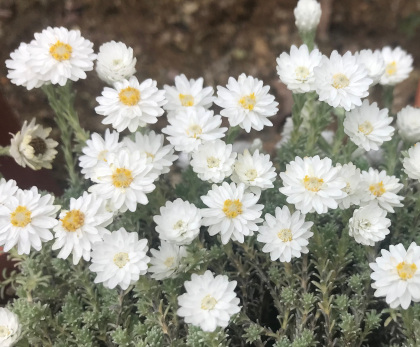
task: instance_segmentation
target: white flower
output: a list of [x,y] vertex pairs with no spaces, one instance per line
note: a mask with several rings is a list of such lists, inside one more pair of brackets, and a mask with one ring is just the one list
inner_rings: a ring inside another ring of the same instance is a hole
[[199,209],[193,204],[192,204],[179,198],[172,202],[168,201],[164,204],[166,205],[160,208],[160,214],[153,217],[154,222],[157,224],[156,227],[160,239],[166,241],[180,245],[186,245],[191,243],[198,235],[200,230],[202,217]]
[[396,124],[399,131],[399,135],[406,141],[414,143],[420,141],[420,108],[416,108],[411,106],[407,106],[399,111],[397,115],[397,119]]
[[367,198],[370,200],[377,200],[379,206],[389,212],[394,213],[393,207],[401,207],[404,205],[400,202],[405,198],[396,194],[403,188],[403,184],[399,183],[399,179],[394,176],[387,176],[385,169],[380,172],[370,167],[368,172],[362,170],[362,181],[366,182],[367,189],[365,193]]
[[153,166],[147,163],[147,157],[139,151],[131,151],[124,148],[116,153],[111,153],[106,162],[96,169],[96,176],[91,178],[96,184],[90,187],[89,191],[106,200],[109,199],[111,204],[114,209],[124,213],[128,208],[132,213],[137,209],[137,202],[145,206],[148,202],[146,194],[152,192],[155,188],[153,182],[157,176],[153,171]]
[[320,64],[322,55],[317,48],[309,52],[307,45],[303,44],[298,48],[292,44],[290,55],[284,52],[277,59],[277,72],[282,82],[287,85],[287,88],[295,93],[304,93],[315,90],[315,79],[313,69]]
[[368,89],[372,82],[368,75],[367,70],[362,66],[357,64],[356,59],[350,52],[345,53],[342,57],[337,51],[333,51],[329,59],[323,55],[320,65],[314,68],[316,91],[319,96],[319,100],[327,102],[331,106],[335,108],[341,105],[347,112],[356,106],[360,106],[362,103],[361,99],[369,95]]
[[249,133],[252,128],[258,131],[262,130],[264,126],[273,126],[272,122],[266,118],[275,115],[278,110],[278,103],[274,101],[274,96],[268,93],[270,86],[264,86],[262,81],[242,73],[236,81],[233,77],[229,78],[226,88],[219,86],[217,88],[217,97],[215,103],[224,109],[219,113],[223,116],[228,118],[230,126],[239,126]]
[[277,175],[274,168],[269,155],[265,155],[257,150],[251,155],[249,151],[245,150],[243,154],[239,154],[234,166],[234,171],[231,178],[234,183],[244,183],[246,188],[247,188],[254,193],[259,193],[264,190],[274,187],[273,183]]
[[189,162],[193,170],[201,180],[216,183],[221,183],[224,179],[232,174],[233,170],[233,166],[237,153],[232,152],[232,144],[227,144],[221,140],[217,139],[217,140],[201,144],[192,154],[192,160]]
[[47,138],[52,129],[50,128],[44,128],[40,125],[35,123],[35,119],[34,117],[28,125],[26,120],[20,130],[15,134],[11,140],[10,154],[19,165],[23,167],[29,166],[32,170],[39,170],[42,168],[46,168],[51,169],[52,167],[51,163],[57,154],[55,147],[59,144],[52,139]]
[[266,253],[270,253],[270,257],[273,262],[278,259],[282,262],[290,262],[292,258],[301,256],[301,253],[308,253],[308,240],[313,234],[310,230],[314,222],[305,222],[305,216],[298,211],[295,211],[292,216],[287,206],[283,206],[283,208],[277,207],[275,208],[275,216],[266,213],[264,225],[259,227],[257,241],[265,243],[262,251]]
[[337,200],[340,209],[346,209],[353,205],[360,205],[361,201],[368,200],[365,193],[367,184],[361,180],[361,174],[360,169],[356,167],[353,163],[349,162],[350,163],[342,165],[338,164],[337,166],[340,170],[338,174],[338,179],[344,181],[345,187],[341,190],[346,193],[346,196],[342,198]]
[[103,139],[97,132],[92,134],[90,139],[86,141],[86,146],[82,149],[83,155],[79,157],[79,166],[82,168],[81,173],[84,174],[86,179],[88,179],[94,176],[97,168],[101,163],[106,162],[108,157],[110,153],[116,153],[123,145],[117,141],[119,141],[119,133],[115,131],[111,133],[109,129],[106,129],[105,134]]
[[42,249],[42,243],[53,239],[53,234],[49,231],[58,224],[55,218],[56,213],[61,206],[53,205],[54,197],[49,194],[41,196],[35,186],[29,190],[24,190],[18,189],[15,195],[9,198],[7,202],[0,206],[0,244],[6,252],[16,245],[18,245],[18,254],[29,254],[31,247],[38,251]]
[[105,87],[101,96],[96,98],[99,104],[94,110],[99,114],[105,116],[101,123],[106,124],[111,124],[113,128],[120,132],[128,128],[130,132],[135,132],[138,127],[143,127],[149,124],[153,124],[157,122],[157,118],[163,115],[164,111],[161,107],[166,103],[165,96],[165,92],[156,87],[157,83],[151,79],[147,79],[140,84],[134,75],[128,80],[124,80],[120,82],[115,82],[114,88]]
[[53,28],[49,27],[40,33],[35,33],[35,40],[30,43],[27,49],[31,58],[29,63],[34,72],[44,81],[64,86],[68,79],[75,81],[86,78],[86,71],[92,71],[96,56],[93,51],[93,43],[87,40],[82,37],[79,30],[69,30],[63,27],[57,27]]
[[389,229],[391,222],[387,217],[386,219],[387,212],[378,206],[377,201],[372,201],[367,205],[362,207],[354,211],[353,216],[349,221],[349,235],[353,237],[357,243],[369,246],[374,246],[375,242],[383,240],[390,233]]
[[204,196],[200,196],[203,203],[208,207],[201,210],[203,218],[202,224],[209,227],[208,231],[211,236],[221,233],[222,244],[227,244],[230,239],[243,243],[244,241],[244,236],[252,236],[253,232],[259,230],[256,224],[262,221],[260,217],[262,213],[263,205],[257,204],[260,196],[252,193],[244,193],[245,187],[242,183],[238,185],[234,183],[229,184],[224,181],[221,186],[213,185],[211,190]]
[[123,228],[108,234],[104,235],[103,241],[97,242],[93,244],[91,256],[92,257],[89,269],[97,274],[94,283],[102,283],[106,288],[113,289],[118,285],[124,290],[139,280],[139,276],[146,274],[150,258],[146,255],[148,248],[146,239],[138,239],[138,234],[134,231],[129,233]]
[[20,338],[21,330],[21,326],[18,319],[17,315],[12,312],[6,308],[0,307],[0,347],[6,347],[13,346],[16,341]]
[[310,32],[315,30],[320,22],[321,14],[322,13],[320,4],[315,0],[299,0],[294,10],[295,23],[300,32]]
[[384,60],[380,51],[378,50],[373,51],[369,49],[365,49],[355,53],[357,64],[364,66],[368,73],[368,77],[372,79],[373,81],[372,85],[376,85],[378,83],[385,71],[385,64]]
[[3,205],[8,202],[10,197],[14,196],[18,189],[17,184],[16,186],[16,181],[12,180],[5,180],[4,178],[0,178],[0,206]]
[[[408,176],[409,178],[420,180],[420,143],[416,143],[415,145],[408,150],[408,157],[404,157],[403,164],[404,170]],[[0,196],[1,194],[1,187],[0,189]]]
[[136,71],[135,67],[137,60],[133,55],[133,50],[131,47],[127,47],[123,42],[110,41],[101,45],[99,48],[99,52],[97,56],[96,69],[99,78],[110,85],[116,82],[120,82],[125,79],[129,79]]
[[57,257],[65,260],[72,252],[73,255],[73,264],[75,265],[79,263],[82,256],[85,261],[90,261],[90,256],[92,244],[102,240],[103,235],[110,232],[104,228],[111,223],[113,218],[113,213],[105,211],[105,201],[91,194],[84,192],[82,196],[77,199],[73,198],[70,199],[70,209],[61,211],[59,218],[59,224],[54,228],[55,236],[55,242],[52,247],[53,250],[61,249]]
[[392,50],[390,47],[384,47],[381,52],[383,58],[385,63],[385,72],[382,76],[380,80],[380,84],[385,85],[395,85],[399,83],[408,78],[409,75],[413,69],[413,60],[412,56],[405,51],[398,47]]
[[213,112],[200,107],[201,108],[188,108],[183,111],[180,111],[168,119],[169,124],[166,128],[162,129],[162,132],[168,135],[167,139],[175,148],[178,151],[189,153],[197,149],[200,144],[206,142],[215,140],[224,137],[227,129],[224,127],[220,128],[222,121],[220,115],[213,116]]
[[375,263],[370,263],[369,265],[373,271],[371,277],[374,282],[371,287],[377,290],[374,292],[375,297],[386,297],[386,302],[392,308],[396,308],[400,306],[404,309],[408,308],[411,302],[420,302],[420,247],[413,241],[407,250],[407,252],[401,243],[395,246],[391,244],[389,251],[382,249],[381,252],[382,256],[377,258]]
[[219,326],[225,328],[229,323],[230,317],[240,311],[239,300],[234,290],[237,284],[237,281],[229,281],[227,276],[223,275],[218,275],[214,277],[211,271],[207,270],[203,275],[192,274],[191,281],[186,281],[184,284],[186,292],[178,297],[178,303],[179,307],[176,314],[184,318],[184,322],[200,327],[203,331],[212,332]]
[[390,125],[394,119],[388,116],[388,109],[379,109],[376,102],[369,104],[369,102],[366,98],[363,102],[362,106],[354,108],[352,111],[346,112],[345,118],[343,123],[344,127],[344,132],[349,136],[350,140],[358,146],[365,149],[367,151],[379,149],[383,142],[391,140],[395,129]]
[[295,160],[286,165],[286,171],[279,174],[282,179],[284,187],[280,188],[279,191],[287,196],[287,202],[292,204],[304,214],[315,212],[319,214],[326,213],[329,208],[336,209],[338,206],[337,200],[344,198],[347,194],[342,190],[346,185],[344,181],[340,180],[338,175],[340,168],[336,168],[332,166],[332,161],[328,158],[320,159],[319,156],[301,158],[296,156]]
[[129,137],[124,138],[124,143],[129,149],[133,151],[137,150],[145,154],[147,158],[148,163],[152,165],[154,170],[158,175],[168,173],[173,163],[178,157],[177,155],[174,155],[174,150],[172,145],[163,146],[164,140],[164,136],[160,134],[157,134],[153,131],[151,131],[147,134],[142,134],[136,131],[134,140],[133,142]]
[[181,259],[187,256],[187,252],[184,246],[179,246],[175,244],[163,241],[162,241],[159,250],[154,249],[150,249],[152,256],[150,260],[150,266],[148,270],[149,273],[152,273],[151,277],[157,280],[161,280],[169,278],[174,278],[180,269],[180,263]]

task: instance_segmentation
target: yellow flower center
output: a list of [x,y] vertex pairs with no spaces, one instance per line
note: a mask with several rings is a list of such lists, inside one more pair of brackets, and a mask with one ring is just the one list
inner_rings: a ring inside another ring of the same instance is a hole
[[19,205],[15,210],[15,211],[10,214],[11,218],[10,219],[11,224],[16,227],[24,227],[30,223],[31,221],[31,211],[30,211],[24,206]]
[[396,73],[397,69],[397,65],[395,61],[392,61],[392,62],[386,65],[386,74],[389,75],[394,75]]
[[132,182],[133,180],[132,173],[133,172],[129,170],[124,168],[117,168],[114,172],[112,176],[112,182],[115,187],[120,188],[128,188]]
[[102,161],[107,162],[106,155],[107,157],[108,151],[109,150],[102,150],[98,155],[98,160]]
[[6,338],[10,336],[11,334],[11,332],[7,326],[0,325],[0,338]]
[[138,104],[140,100],[140,91],[137,89],[129,86],[123,89],[119,92],[119,98],[121,102],[125,105],[129,106],[133,106]]
[[374,129],[372,125],[369,121],[366,121],[364,122],[358,126],[358,130],[364,134],[367,135],[369,135]]
[[39,137],[34,137],[29,143],[30,146],[33,147],[34,151],[34,155],[42,155],[46,152],[47,148],[47,146],[45,140]]
[[113,258],[113,260],[114,264],[120,268],[122,268],[130,261],[128,253],[124,252],[120,252],[116,254],[115,254]]
[[406,263],[403,261],[404,262],[399,263],[396,268],[397,268],[397,272],[400,278],[403,280],[411,279],[414,275],[417,270],[417,268],[416,264],[412,263],[410,264]]
[[281,229],[277,234],[278,238],[283,242],[288,242],[292,241],[292,233],[290,229]]
[[301,82],[305,82],[309,76],[310,74],[310,72],[307,67],[303,66],[300,66],[295,69],[296,80],[300,81]]
[[179,94],[179,98],[181,102],[182,106],[187,107],[194,106],[194,97],[192,95],[186,94]]
[[173,266],[174,262],[174,257],[169,257],[164,261],[164,264],[167,268],[171,268]]
[[258,174],[256,170],[254,169],[250,169],[246,171],[245,175],[249,181],[254,181],[256,177],[257,179]]
[[194,124],[190,126],[186,131],[187,136],[188,136],[191,138],[199,138],[202,133],[202,129],[198,124]]
[[303,180],[304,185],[305,189],[306,189],[313,192],[318,192],[321,188],[324,182],[323,179],[322,179],[315,177],[310,177],[306,175]]
[[153,156],[153,154],[149,152],[145,152],[145,153],[148,159],[149,158],[153,160],[154,160],[155,156],[154,154]]
[[69,232],[74,232],[78,229],[84,225],[85,216],[84,213],[79,210],[72,210],[68,212],[67,212],[64,218],[60,219],[64,228]]
[[202,299],[201,304],[201,309],[206,310],[213,310],[217,303],[217,300],[213,297],[211,295],[207,295]]
[[352,193],[352,189],[350,183],[346,182],[346,186],[341,190],[348,194],[351,194]]
[[213,156],[207,158],[207,162],[208,168],[212,168],[219,167],[220,163],[220,160],[217,158]]
[[369,187],[370,192],[374,195],[378,197],[378,196],[382,196],[386,191],[383,184],[383,181],[381,181],[381,182],[373,184],[372,183]]
[[243,206],[239,199],[233,200],[233,201],[229,199],[224,201],[223,211],[227,217],[228,218],[235,218],[243,212],[242,207]]
[[349,80],[346,75],[342,74],[343,73],[339,73],[334,75],[333,76],[333,81],[332,86],[337,89],[341,89],[346,87],[348,86],[350,81]]
[[251,93],[251,94],[247,96],[243,96],[239,101],[240,107],[241,105],[244,109],[253,110],[256,103],[256,98],[254,93]]
[[69,44],[65,44],[59,40],[57,42],[50,47],[49,51],[52,57],[58,61],[69,60],[71,57],[72,52],[72,48]]
[[180,229],[184,227],[184,221],[182,220],[178,220],[173,227],[175,229]]

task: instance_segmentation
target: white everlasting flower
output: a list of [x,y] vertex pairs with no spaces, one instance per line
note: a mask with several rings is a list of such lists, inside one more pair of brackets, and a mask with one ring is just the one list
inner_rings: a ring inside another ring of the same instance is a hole
[[287,85],[288,89],[295,93],[304,93],[315,90],[315,79],[313,69],[320,64],[322,55],[318,49],[315,49],[309,52],[307,45],[303,44],[298,48],[292,44],[290,55],[284,52],[277,59],[277,72],[282,82]]
[[180,269],[180,263],[181,259],[187,256],[187,252],[184,246],[179,246],[175,244],[163,241],[162,241],[159,250],[154,249],[150,249],[152,256],[150,260],[150,266],[148,270],[149,273],[152,273],[151,277],[157,280],[161,280],[169,278],[174,278]]
[[8,347],[13,346],[16,341],[20,338],[21,332],[21,326],[18,319],[17,315],[12,312],[6,308],[0,307],[0,347]]
[[369,102],[366,98],[363,102],[362,106],[354,108],[353,110],[346,112],[345,118],[343,123],[344,127],[344,131],[349,137],[351,141],[361,148],[363,148],[367,151],[379,149],[383,142],[391,140],[395,129],[390,125],[394,119],[388,116],[388,109],[379,109],[376,102],[369,104]]
[[420,247],[413,241],[406,251],[402,244],[394,245],[390,246],[389,251],[382,249],[381,252],[382,256],[376,258],[376,262],[368,264],[374,272],[370,275],[373,281],[372,288],[377,289],[374,293],[375,297],[385,297],[386,302],[392,308],[396,308],[400,306],[404,309],[408,308],[411,302],[420,302]]
[[188,108],[183,111],[180,111],[168,119],[169,124],[166,128],[162,129],[162,132],[168,135],[167,139],[175,148],[175,150],[189,153],[197,149],[200,144],[218,139],[224,137],[227,128],[223,127],[220,127],[222,120],[220,116],[218,115],[213,116],[213,112],[200,107],[201,108]]
[[123,228],[108,234],[104,235],[103,241],[97,242],[93,244],[91,256],[91,264],[88,268],[97,275],[93,283],[102,283],[107,288],[112,289],[119,285],[124,291],[132,284],[138,281],[140,276],[146,274],[150,258],[146,255],[148,248],[146,239],[138,239],[138,234],[135,232],[128,232]]
[[10,197],[7,202],[0,206],[0,246],[4,246],[4,251],[8,251],[17,244],[18,248],[18,254],[29,254],[31,247],[38,251],[42,249],[42,243],[54,239],[50,230],[57,225],[56,214],[61,206],[53,205],[54,197],[49,194],[41,196],[35,186],[28,190],[24,190],[18,189],[15,195]]
[[391,222],[387,217],[386,219],[387,212],[383,209],[379,207],[376,201],[372,201],[367,205],[362,207],[354,211],[353,216],[349,221],[349,235],[353,237],[357,243],[369,246],[374,246],[375,243],[384,239],[390,233],[389,229]]
[[278,259],[282,262],[290,262],[292,258],[299,258],[302,253],[308,253],[308,240],[313,234],[310,230],[314,222],[305,222],[305,216],[298,211],[295,211],[292,216],[287,206],[283,206],[283,208],[277,207],[275,208],[275,216],[266,213],[264,225],[259,227],[257,241],[265,243],[262,251],[266,253],[270,253],[271,260],[274,261]]
[[368,172],[362,170],[362,181],[366,182],[367,189],[365,193],[367,198],[370,200],[377,200],[379,206],[389,212],[394,213],[393,207],[401,207],[404,205],[400,202],[405,198],[396,194],[403,188],[403,184],[399,183],[399,179],[394,176],[387,176],[385,169],[380,172],[370,167]]
[[360,205],[361,201],[370,200],[366,195],[366,187],[367,183],[361,180],[361,174],[360,169],[350,162],[350,163],[342,165],[338,164],[337,166],[340,170],[338,174],[338,179],[344,181],[345,187],[341,190],[346,193],[346,196],[340,199],[337,199],[340,209],[346,209],[353,205]]
[[127,209],[133,212],[137,209],[137,204],[147,205],[148,201],[146,194],[152,192],[155,188],[154,181],[157,175],[153,171],[153,166],[147,163],[147,157],[139,151],[132,151],[124,148],[117,152],[110,154],[106,162],[96,169],[96,176],[91,178],[96,184],[90,187],[89,191],[106,200],[109,200],[113,209],[125,212]]
[[61,249],[57,257],[65,260],[72,252],[73,255],[73,264],[77,265],[82,257],[85,261],[89,261],[93,242],[101,241],[103,236],[109,232],[105,227],[109,225],[113,219],[113,213],[105,210],[105,201],[91,194],[84,192],[82,196],[77,199],[73,198],[70,199],[70,210],[62,210],[59,216],[59,224],[54,228],[55,236],[55,242],[52,247],[53,250]]
[[86,78],[86,71],[93,71],[93,61],[97,58],[93,51],[93,43],[87,40],[82,37],[79,30],[69,30],[63,27],[57,27],[53,28],[49,27],[40,33],[35,33],[35,40],[30,43],[27,49],[31,58],[29,63],[32,69],[43,81],[64,86],[68,79],[75,81]]
[[278,110],[278,103],[274,101],[274,96],[268,93],[270,86],[264,86],[262,81],[242,73],[237,80],[232,77],[229,78],[226,88],[219,86],[217,88],[217,97],[215,103],[224,109],[219,113],[223,116],[228,118],[229,123],[232,127],[238,125],[247,132],[249,133],[252,128],[258,131],[262,130],[264,126],[273,126],[272,122],[266,118],[276,115]]
[[18,189],[17,185],[15,180],[6,180],[2,177],[0,180],[0,206],[3,205],[8,202],[10,197],[14,196]]
[[304,214],[315,212],[319,214],[326,213],[329,208],[334,209],[338,207],[338,201],[345,197],[346,193],[342,190],[346,185],[343,180],[340,180],[338,175],[341,168],[333,167],[331,159],[327,158],[322,159],[318,156],[301,158],[296,156],[295,160],[286,165],[286,171],[279,174],[282,179],[284,187],[280,188],[279,191],[287,196],[287,202],[292,204]]
[[133,49],[122,42],[111,41],[101,45],[99,48],[99,52],[97,56],[96,71],[100,79],[110,85],[116,82],[120,82],[133,76],[136,71],[135,67],[137,60],[133,55]]
[[295,23],[300,32],[308,32],[315,31],[320,21],[321,15],[322,13],[320,4],[315,0],[299,0],[294,10]]
[[349,51],[342,56],[336,51],[332,51],[330,58],[323,56],[320,65],[314,68],[316,91],[319,96],[319,101],[324,101],[334,108],[341,106],[348,112],[355,107],[363,105],[361,99],[369,95],[368,89],[373,80],[369,78],[367,70],[362,66],[357,64],[356,59]]
[[192,154],[192,158],[190,164],[194,172],[196,172],[198,176],[201,180],[213,183],[221,183],[224,179],[232,174],[233,170],[233,166],[237,153],[232,152],[232,144],[227,144],[222,140],[217,139],[217,140],[201,144]]
[[413,60],[412,56],[405,51],[398,47],[392,50],[390,47],[384,47],[381,52],[383,58],[385,63],[385,72],[382,76],[380,80],[380,84],[385,85],[395,85],[399,83],[408,78],[409,75],[413,69]]
[[184,284],[186,292],[178,297],[178,303],[179,307],[176,314],[184,318],[184,322],[200,327],[203,331],[212,332],[219,326],[225,328],[229,323],[230,317],[240,311],[239,300],[234,290],[237,284],[237,281],[229,281],[228,277],[224,275],[218,275],[214,277],[211,271],[207,270],[203,275],[192,274],[191,281],[186,281]]
[[234,166],[234,171],[231,178],[234,183],[244,183],[246,188],[255,193],[259,193],[264,190],[274,187],[273,183],[277,175],[274,168],[269,155],[265,155],[257,150],[251,155],[249,151],[245,150],[243,154],[239,154]]
[[262,213],[263,205],[257,204],[260,196],[252,193],[245,193],[245,184],[241,184],[237,185],[234,183],[229,184],[224,181],[221,186],[213,185],[211,189],[206,196],[200,196],[203,203],[208,207],[201,210],[203,218],[202,224],[209,227],[208,231],[211,236],[221,233],[222,244],[227,244],[230,239],[243,243],[244,241],[244,236],[252,236],[253,232],[258,230],[257,224],[263,220],[260,217]]
[[410,106],[406,106],[406,107],[399,111],[397,115],[397,119],[396,123],[400,136],[406,141],[414,143],[420,141],[420,108]]
[[34,117],[28,125],[26,120],[20,131],[13,135],[13,138],[11,139],[10,154],[19,165],[23,167],[29,166],[32,170],[39,170],[43,168],[51,169],[52,167],[51,163],[54,159],[57,153],[55,147],[59,144],[54,139],[47,138],[52,129],[50,128],[44,128],[40,125],[35,123],[35,119]]
[[368,77],[372,79],[373,81],[372,85],[376,85],[378,83],[385,71],[385,64],[384,60],[380,51],[378,50],[373,51],[369,49],[365,49],[355,53],[357,64],[364,66],[368,73]]
[[[408,176],[409,178],[420,180],[420,143],[416,143],[415,145],[408,150],[408,157],[404,158],[403,163],[404,170]],[[1,187],[0,189],[0,196],[1,194]]]
[[189,245],[198,235],[200,230],[202,218],[200,210],[193,204],[192,204],[179,198],[172,202],[168,201],[164,204],[166,205],[160,208],[160,214],[153,217],[154,222],[157,224],[156,227],[160,239],[166,241],[180,245]]
[[102,124],[111,124],[113,128],[120,132],[128,128],[130,132],[135,132],[139,127],[143,127],[149,124],[153,124],[157,122],[157,118],[163,115],[164,111],[161,107],[166,103],[165,96],[165,92],[156,88],[157,82],[151,79],[147,79],[140,84],[135,76],[131,76],[129,80],[124,80],[120,82],[115,82],[114,88],[105,87],[101,96],[96,98],[99,104],[95,109],[95,112],[106,117],[102,120]]

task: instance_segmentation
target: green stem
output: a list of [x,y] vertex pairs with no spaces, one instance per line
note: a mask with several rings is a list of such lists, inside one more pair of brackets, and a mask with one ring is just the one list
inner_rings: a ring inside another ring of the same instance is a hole
[[239,126],[235,126],[233,127],[229,127],[228,134],[227,132],[226,139],[226,143],[229,144],[233,144],[233,143],[239,134],[240,132],[240,128]]
[[304,44],[306,44],[308,47],[310,53],[314,48],[315,46],[315,40],[316,30],[312,30],[314,31],[305,32],[301,31],[299,33],[302,40]]
[[306,94],[304,93],[302,94],[293,94],[294,106],[293,104],[292,113],[293,129],[291,134],[290,143],[293,145],[297,143],[300,136],[300,134],[299,130],[303,122],[303,118],[301,114],[306,102]]
[[385,107],[388,108],[390,116],[392,115],[392,108],[394,96],[393,94],[394,92],[394,86],[390,86],[386,85],[383,88],[383,99]]
[[0,156],[10,156],[10,146],[4,146],[6,147],[0,146]]

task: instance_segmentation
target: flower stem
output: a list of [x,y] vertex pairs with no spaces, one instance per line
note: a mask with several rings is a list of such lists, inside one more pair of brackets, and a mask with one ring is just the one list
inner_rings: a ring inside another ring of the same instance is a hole
[[0,156],[10,156],[10,146],[4,146],[6,147],[0,146]]

